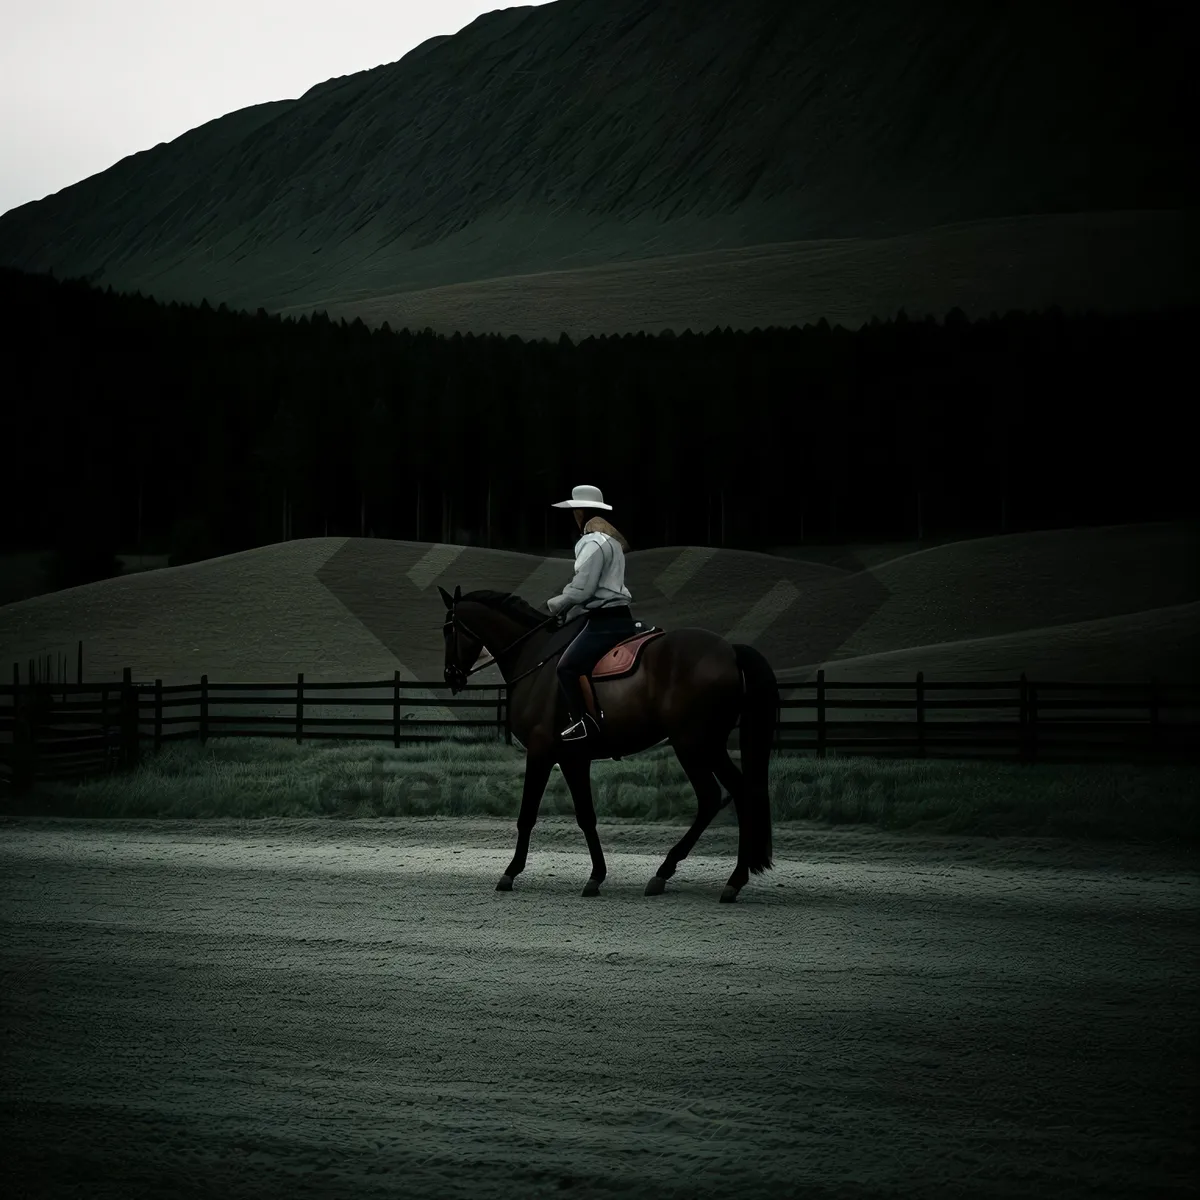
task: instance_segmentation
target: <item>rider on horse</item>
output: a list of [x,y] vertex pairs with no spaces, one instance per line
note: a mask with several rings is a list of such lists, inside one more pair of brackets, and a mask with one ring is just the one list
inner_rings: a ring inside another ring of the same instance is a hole
[[576,523],[582,534],[575,546],[575,576],[562,592],[546,602],[547,609],[565,620],[566,610],[579,605],[587,615],[582,629],[560,657],[557,669],[559,685],[566,698],[568,721],[560,736],[566,741],[588,737],[588,724],[595,724],[585,710],[579,679],[590,671],[602,655],[622,639],[638,632],[630,610],[631,594],[624,583],[625,553],[629,543],[602,515],[613,507],[604,502],[600,489],[587,485],[573,487],[571,500],[554,503],[552,507],[573,509]]

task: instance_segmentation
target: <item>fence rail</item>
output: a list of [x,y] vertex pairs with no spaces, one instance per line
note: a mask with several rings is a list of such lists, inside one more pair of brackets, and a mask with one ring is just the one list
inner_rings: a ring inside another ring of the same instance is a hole
[[[391,741],[393,746],[444,739],[450,730],[489,729],[512,744],[504,684],[471,684],[458,696],[413,695],[448,691],[444,683],[377,680],[334,683],[306,681],[302,672],[294,681],[266,684],[213,682],[204,674],[196,684],[135,683],[127,667],[120,682],[70,683],[31,664],[24,684],[15,666],[12,684],[0,685],[0,781],[19,788],[37,779],[89,776],[135,765],[143,751],[179,739],[252,736]],[[1055,681],[955,682],[926,680],[920,671],[913,682],[827,681],[823,669],[812,682],[783,684],[777,749],[816,754],[876,754],[901,757],[1010,758],[1023,762],[1122,760],[1194,761],[1200,759],[1200,687],[1151,680],[1145,683],[1084,683]],[[451,711],[449,718],[425,714],[432,707]]]

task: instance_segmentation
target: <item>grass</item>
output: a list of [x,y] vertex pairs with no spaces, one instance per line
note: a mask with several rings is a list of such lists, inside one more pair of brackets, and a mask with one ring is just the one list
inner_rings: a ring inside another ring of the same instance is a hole
[[[394,749],[364,742],[296,744],[271,738],[169,743],[130,772],[79,783],[43,782],[18,802],[20,813],[100,817],[197,819],[228,818],[459,816],[516,817],[524,769],[523,753],[486,735]],[[1118,764],[1032,764],[936,760],[898,760],[777,754],[770,769],[774,820],[866,825],[889,831],[1191,842],[1200,841],[1200,766]],[[624,761],[593,764],[593,790],[599,819],[688,824],[695,812],[695,795],[669,747],[663,746]],[[569,790],[556,769],[543,799],[542,814],[572,814]],[[731,805],[718,816],[718,824],[736,820]]]

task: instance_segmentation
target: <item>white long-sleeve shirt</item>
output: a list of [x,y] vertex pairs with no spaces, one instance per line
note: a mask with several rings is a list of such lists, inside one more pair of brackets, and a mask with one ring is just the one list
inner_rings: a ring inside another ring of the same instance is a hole
[[623,548],[616,539],[604,533],[594,531],[584,534],[575,545],[575,576],[561,593],[547,601],[547,609],[554,614],[576,605],[589,609],[605,606],[628,605],[633,597],[624,583],[625,558]]

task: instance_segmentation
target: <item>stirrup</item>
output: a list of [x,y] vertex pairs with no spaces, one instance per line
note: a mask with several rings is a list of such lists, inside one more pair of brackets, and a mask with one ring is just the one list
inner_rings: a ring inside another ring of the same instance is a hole
[[565,741],[579,740],[588,737],[588,732],[587,727],[583,718],[579,718],[561,732],[560,737]]

